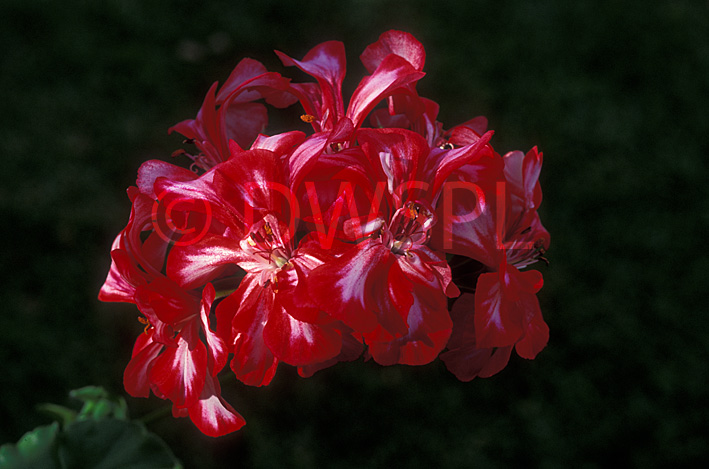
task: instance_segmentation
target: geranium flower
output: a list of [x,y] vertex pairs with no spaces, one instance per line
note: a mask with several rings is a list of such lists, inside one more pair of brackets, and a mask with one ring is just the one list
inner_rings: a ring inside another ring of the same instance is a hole
[[453,150],[430,148],[423,137],[411,131],[400,129],[362,129],[356,135],[368,164],[374,171],[371,184],[385,187],[383,204],[378,213],[367,214],[363,229],[351,226],[360,224],[357,218],[350,219],[345,228],[356,233],[355,238],[363,238],[360,242],[341,251],[336,259],[315,269],[308,279],[310,294],[322,309],[362,334],[373,358],[381,364],[423,364],[432,361],[444,346],[450,333],[451,324],[447,308],[447,297],[457,296],[458,292],[451,280],[451,274],[444,255],[429,248],[427,244],[432,226],[436,223],[433,206],[448,174],[467,161],[474,159],[491,134],[468,146]]
[[[462,167],[452,174],[449,182],[471,184],[480,191],[480,198],[457,197],[447,213],[449,223],[445,230],[440,230],[434,235],[432,243],[448,252],[468,257],[483,264],[487,270],[476,277],[474,287],[474,306],[467,314],[474,319],[475,348],[489,350],[513,346],[521,357],[532,359],[546,346],[549,334],[548,327],[543,320],[536,295],[543,283],[541,273],[535,270],[527,271],[520,270],[541,259],[549,241],[549,235],[541,224],[537,210],[541,201],[538,177],[543,156],[534,148],[525,155],[520,152],[511,152],[502,157],[493,151],[477,161]],[[457,374],[470,365],[453,358],[457,353],[459,358],[466,356],[461,350],[472,351],[468,342],[462,346],[449,343],[446,365]],[[478,140],[477,133],[468,127],[468,133],[459,128],[455,142]],[[468,317],[461,314],[458,327],[470,330],[471,324]],[[471,301],[467,300],[457,308],[470,307]]]
[[[140,321],[146,324],[145,331],[136,341],[132,358],[125,371],[124,384],[129,394],[138,397],[147,397],[151,389],[158,397],[170,399],[177,414],[188,415],[198,428],[206,434],[217,436],[237,430],[246,422],[221,396],[219,384],[215,376],[225,366],[227,352],[222,340],[210,329],[208,317],[214,297],[213,287],[205,288],[201,300],[191,292],[185,292],[161,272],[169,240],[153,231],[153,218],[155,201],[135,187],[128,191],[134,201],[129,223],[113,243],[111,269],[98,297],[103,301],[121,301],[135,303],[145,317]],[[141,172],[145,179],[150,172],[157,174],[154,164]],[[145,232],[149,235],[141,241]],[[205,336],[206,344],[200,337]]]
[[[331,359],[340,353],[342,338],[337,325],[310,302],[303,282],[310,271],[332,257],[314,241],[303,240],[295,249],[290,228],[280,218],[284,212],[278,206],[279,189],[287,188],[279,164],[281,158],[266,149],[240,152],[233,146],[235,152],[230,160],[215,167],[213,173],[201,177],[212,182],[207,198],[216,197],[223,208],[215,211],[234,215],[229,219],[222,219],[226,229],[220,234],[210,234],[195,244],[174,247],[168,258],[167,271],[185,290],[195,288],[221,275],[225,266],[239,266],[246,274],[233,285],[234,292],[224,298],[217,308],[220,335],[228,341],[235,354],[231,365],[238,378],[247,384],[259,386],[270,383],[280,360],[297,367],[311,365]],[[168,199],[172,190],[179,195],[189,183],[171,185],[170,181],[160,181]],[[195,194],[205,182],[195,182],[191,193]],[[250,212],[255,221],[248,221]]]
[[[129,221],[112,245],[110,270],[98,296],[101,300],[135,303],[144,325],[124,374],[124,384],[130,395],[170,399],[174,416],[188,416],[206,435],[217,436],[239,429],[245,421],[222,397],[218,376],[228,362],[239,381],[252,386],[269,385],[281,363],[295,366],[303,378],[337,363],[364,356],[384,365],[429,363],[440,355],[450,371],[463,381],[494,375],[507,365],[513,347],[521,357],[534,358],[546,345],[549,333],[536,296],[543,283],[541,273],[526,268],[543,257],[550,240],[537,212],[542,199],[538,179],[543,156],[535,150],[498,155],[492,147],[485,117],[477,117],[446,131],[438,120],[439,104],[417,94],[426,56],[422,44],[405,31],[386,31],[360,55],[368,74],[360,80],[346,104],[342,90],[346,67],[344,45],[334,40],[314,46],[300,61],[276,51],[284,66],[295,66],[316,81],[296,84],[249,58],[240,61],[220,89],[214,82],[195,119],[184,120],[168,130],[180,132],[199,152],[194,155],[178,150],[192,160],[189,170],[153,159],[143,164],[129,196],[133,205]],[[267,135],[268,112],[263,102],[280,108],[299,101],[312,133],[293,130]]]
[[290,80],[277,73],[270,72],[258,61],[246,58],[240,61],[217,93],[217,81],[211,86],[199,111],[196,118],[183,121],[170,128],[169,132],[176,131],[183,135],[202,152],[198,155],[189,155],[194,161],[194,165],[202,170],[207,170],[219,163],[228,159],[230,154],[229,142],[234,141],[241,148],[248,148],[268,124],[267,108],[256,101],[263,98],[268,104],[281,108],[289,106],[295,102],[296,98],[286,91]]

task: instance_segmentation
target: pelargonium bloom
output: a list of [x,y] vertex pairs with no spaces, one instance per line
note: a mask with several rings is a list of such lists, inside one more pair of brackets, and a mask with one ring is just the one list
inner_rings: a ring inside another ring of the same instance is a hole
[[[543,283],[541,272],[527,268],[543,257],[550,239],[539,218],[541,152],[498,154],[493,148],[485,117],[476,117],[448,130],[438,120],[439,104],[418,94],[417,82],[424,77],[425,52],[422,44],[406,31],[386,31],[359,56],[367,71],[347,100],[342,96],[346,67],[344,44],[333,40],[315,46],[300,60],[276,51],[284,66],[297,68],[315,80],[298,84],[251,59],[241,60],[221,87],[212,84],[195,118],[182,121],[168,130],[181,133],[197,152],[175,151],[175,161],[186,160],[189,169],[159,160],[146,161],[139,169],[135,187],[128,190],[132,206],[129,221],[112,244],[110,270],[98,298],[136,304],[143,324],[124,374],[125,389],[133,396],[147,397],[151,393],[171,401],[174,416],[187,416],[207,435],[218,436],[240,429],[245,419],[221,396],[220,373],[230,369],[243,385],[268,386],[280,366],[295,366],[305,378],[339,362],[370,358],[382,365],[424,365],[440,357],[460,380],[491,376],[505,367],[514,348],[521,357],[532,359],[547,345],[549,332],[536,296]],[[293,128],[269,134],[267,105],[282,108],[298,102],[303,108],[301,119],[312,129]]]
[[[184,291],[161,272],[162,265],[168,242],[153,230],[154,201],[133,187],[129,192],[134,202],[129,223],[116,239],[111,253],[113,261],[106,281],[99,294],[99,299],[106,301],[119,301],[135,303],[144,317],[140,320],[146,325],[144,333],[139,336],[134,346],[132,358],[124,373],[124,385],[130,395],[147,398],[151,390],[158,396],[172,401],[175,414],[189,417],[205,434],[216,436],[237,430],[246,422],[221,396],[219,383],[216,377],[226,363],[227,351],[222,339],[212,330],[208,316],[215,295],[212,286],[204,289],[200,298],[193,293]],[[144,233],[149,233],[144,242],[140,241]]]

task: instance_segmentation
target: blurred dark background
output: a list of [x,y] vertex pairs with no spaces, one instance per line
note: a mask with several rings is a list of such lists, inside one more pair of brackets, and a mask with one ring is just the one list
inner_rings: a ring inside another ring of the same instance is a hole
[[[494,377],[460,384],[438,361],[425,367],[381,367],[373,363],[342,364],[304,380],[284,365],[271,387],[255,389],[232,383],[224,393],[249,422],[240,433],[216,440],[201,435],[187,419],[164,419],[149,425],[189,467],[510,467],[576,467],[697,465],[709,460],[707,257],[704,244],[709,233],[708,155],[709,151],[709,2],[703,1],[387,1],[229,1],[219,2],[107,0],[101,2],[4,0],[0,8],[0,146],[2,150],[0,209],[2,232],[0,299],[0,443],[16,441],[25,432],[50,420],[34,409],[42,401],[70,405],[68,390],[95,383],[122,394],[122,373],[141,327],[133,305],[100,304],[95,297],[108,269],[110,242],[127,221],[130,205],[125,193],[144,159],[166,159],[182,142],[166,128],[181,120],[194,117],[211,82],[224,79],[241,57],[250,56],[287,76],[304,77],[282,67],[271,50],[279,49],[298,59],[319,42],[335,38],[347,44],[350,87],[365,73],[358,54],[391,27],[412,32],[427,48],[426,76],[419,84],[420,93],[441,103],[440,119],[448,127],[480,114],[488,116],[498,152],[537,146],[544,152],[542,220],[553,236],[539,301],[552,333],[548,347],[532,362],[514,356],[506,369]],[[138,417],[164,405],[160,399],[128,399],[131,415]]]

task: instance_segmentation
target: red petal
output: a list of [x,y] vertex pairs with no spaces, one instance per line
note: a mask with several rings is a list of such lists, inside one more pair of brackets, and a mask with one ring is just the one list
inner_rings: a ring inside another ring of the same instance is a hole
[[304,177],[308,174],[315,164],[318,158],[326,148],[331,134],[328,132],[321,132],[312,135],[294,150],[290,156],[287,164],[290,177],[291,188],[297,192],[299,189]]
[[259,135],[254,142],[251,149],[259,149],[268,150],[277,155],[284,155],[290,153],[293,148],[301,144],[305,139],[305,134],[300,131],[291,131],[271,136]]
[[432,185],[429,190],[432,200],[436,200],[443,184],[454,171],[464,165],[469,164],[484,154],[488,142],[492,136],[493,132],[489,131],[476,141],[476,142],[466,146],[450,150],[441,150],[437,148],[432,149],[426,162],[418,176],[420,180],[428,181],[432,181]]
[[248,259],[247,255],[240,249],[238,241],[220,236],[207,234],[202,240],[194,244],[183,246],[177,245],[172,248],[167,261],[167,272],[169,277],[173,279],[181,286],[186,289],[190,289],[204,285],[223,273],[225,266],[234,265]]
[[209,367],[211,371],[211,376],[216,376],[226,364],[229,352],[223,339],[213,332],[210,327],[209,318],[211,307],[215,299],[215,290],[211,283],[206,285],[203,292],[200,317],[201,315],[202,331],[206,338],[208,351],[210,359]]
[[[244,58],[238,63],[222,86],[216,98],[216,103],[221,104],[235,91],[244,83],[260,75],[267,73],[268,71],[264,65],[258,61],[250,58]],[[259,95],[252,97],[257,100]]]
[[102,301],[109,302],[126,302],[135,303],[134,298],[137,286],[141,285],[146,283],[145,273],[138,269],[131,258],[124,250],[118,249],[114,249],[111,253],[112,260],[110,269],[106,279],[100,290],[98,298]]
[[303,366],[318,363],[334,357],[340,352],[342,340],[340,334],[330,325],[321,326],[297,320],[287,313],[276,301],[270,311],[268,321],[263,331],[264,339],[269,348],[278,359],[294,366]]
[[489,155],[465,165],[452,174],[443,186],[436,210],[438,221],[432,230],[430,245],[436,249],[472,258],[490,267],[497,267],[504,252],[498,248],[499,241],[497,237],[496,216],[496,182],[504,180],[502,160],[499,156]]
[[475,311],[475,295],[465,293],[454,303],[451,313],[451,318],[454,324],[452,333],[448,343],[448,350],[439,356],[449,371],[455,375],[459,380],[467,382],[477,377],[489,377],[502,370],[508,362],[512,346],[497,348],[477,348],[475,340],[475,327],[474,323]]
[[138,170],[136,183],[140,191],[152,199],[158,198],[154,191],[154,183],[158,177],[164,177],[171,180],[181,182],[190,181],[196,179],[197,175],[193,172],[187,169],[173,165],[164,161],[158,160],[150,160],[143,163]]
[[522,319],[515,309],[515,290],[507,288],[500,282],[500,273],[484,273],[478,278],[475,296],[475,321],[476,341],[479,348],[498,347],[513,345],[523,336]]
[[140,310],[152,320],[155,319],[166,324],[175,325],[195,315],[198,309],[198,305],[197,298],[183,290],[173,281],[163,276],[152,281],[150,284],[139,287],[136,292],[136,302]]
[[368,342],[370,352],[374,360],[383,365],[401,364],[416,365],[421,365],[429,363],[435,359],[445,346],[451,333],[452,323],[447,308],[447,300],[442,290],[438,289],[423,288],[418,284],[414,282],[412,291],[414,300],[407,317],[408,332],[402,337],[386,342]]
[[386,56],[390,54],[395,54],[407,60],[416,70],[420,71],[423,69],[425,60],[425,51],[423,46],[412,34],[402,31],[390,30],[380,35],[378,41],[368,46],[360,56],[361,60],[371,74],[379,65]]
[[231,366],[238,379],[248,385],[257,386],[268,385],[275,374],[278,363],[277,359],[266,345],[263,335],[264,327],[268,319],[268,315],[273,306],[273,293],[270,288],[260,286],[257,279],[258,275],[247,274],[242,281],[237,290],[222,301],[217,307],[217,317],[219,324],[232,316],[232,331],[231,335],[234,339],[234,355]]
[[[343,116],[344,110],[341,93],[341,86],[345,75],[346,65],[346,59],[344,45],[338,41],[329,41],[320,44],[311,49],[301,61],[293,59],[278,51],[276,53],[285,66],[296,66],[317,79],[322,92],[322,107],[329,112],[333,125]],[[331,129],[332,125],[323,123]]]
[[543,319],[538,300],[536,295],[525,295],[520,302],[520,306],[524,311],[525,316],[528,322],[525,331],[524,337],[516,344],[515,350],[521,357],[529,359],[534,359],[538,353],[546,347],[549,339],[549,330],[548,326]]
[[[235,225],[237,221],[242,221],[249,225],[261,217],[254,214],[254,210],[262,212],[269,211],[280,212],[284,210],[282,203],[284,197],[292,205],[290,190],[285,184],[285,180],[279,155],[267,150],[256,149],[241,152],[233,155],[231,159],[218,167],[213,180],[213,186],[220,199],[220,203],[228,208],[235,218],[225,224],[230,227]],[[297,213],[297,207],[292,207],[293,211]]]
[[470,381],[476,377],[486,378],[492,376],[502,370],[508,363],[512,348],[511,346],[493,349],[494,348],[483,348],[479,349],[472,346],[457,348],[444,352],[440,357],[445,364],[447,369],[457,377],[461,381],[466,382]]
[[221,397],[221,391],[219,381],[215,377],[207,376],[203,389],[200,395],[199,400],[188,409],[189,416],[193,423],[205,434],[212,437],[218,437],[239,430],[246,423],[242,416],[229,404]]
[[361,356],[364,349],[362,341],[354,336],[349,328],[340,323],[341,327],[340,329],[342,336],[342,347],[339,355],[331,359],[318,363],[298,368],[298,372],[301,377],[310,377],[316,372],[329,367],[341,361],[351,361],[355,360]]
[[166,397],[170,399],[176,407],[188,407],[194,404],[199,398],[204,386],[207,366],[207,352],[204,344],[200,341],[194,324],[187,324],[178,337],[178,347],[167,347],[155,362],[150,373],[150,379]]
[[377,317],[369,307],[374,301],[369,299],[371,282],[386,282],[386,278],[373,278],[373,274],[382,262],[387,262],[392,254],[378,242],[370,239],[348,249],[338,258],[319,267],[311,272],[307,281],[310,294],[316,304],[334,318],[342,321],[357,332],[365,333],[374,331],[378,324]]
[[224,110],[225,132],[224,138],[226,141],[233,140],[242,148],[248,148],[260,133],[264,131],[268,123],[268,116],[266,107],[260,103],[232,103]]
[[428,142],[420,135],[405,129],[392,128],[390,129],[362,129],[357,133],[357,137],[361,144],[364,153],[369,157],[372,167],[379,169],[378,180],[387,181],[389,192],[399,200],[408,182],[423,182],[427,188],[428,184],[425,180],[414,181],[419,163],[425,158],[429,152]]
[[394,54],[390,54],[384,58],[372,75],[363,78],[353,94],[346,114],[352,121],[356,129],[361,125],[365,117],[380,100],[388,96],[392,91],[421,79],[425,74],[413,68],[409,62]]
[[148,398],[150,391],[150,372],[155,360],[163,349],[165,345],[153,341],[153,335],[151,330],[148,333],[142,334],[136,340],[131,359],[124,372],[124,386],[126,390],[131,396]]

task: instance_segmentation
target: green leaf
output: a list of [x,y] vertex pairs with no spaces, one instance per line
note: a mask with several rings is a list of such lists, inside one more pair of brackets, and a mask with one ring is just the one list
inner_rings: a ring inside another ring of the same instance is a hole
[[20,469],[45,468],[50,469],[61,468],[58,464],[55,451],[59,424],[55,422],[49,425],[38,427],[22,436],[16,445],[10,444],[6,444],[0,447],[0,466],[4,469]]
[[82,388],[73,390],[69,393],[70,397],[83,401],[84,404],[78,414],[77,420],[84,420],[91,419],[98,420],[111,417],[123,420],[128,420],[126,401],[121,397],[113,396],[103,388],[98,386],[87,386]]
[[84,402],[96,401],[102,399],[109,399],[110,397],[109,393],[106,390],[99,386],[87,386],[77,389],[71,390],[69,394],[71,397],[80,400]]
[[139,423],[107,418],[102,420],[91,420],[77,421],[67,426],[62,434],[58,452],[62,467],[70,468],[79,467],[89,467],[97,469],[122,469],[126,468],[137,469],[172,468],[178,469],[182,467],[166,444],[154,434],[150,433]]
[[77,412],[73,410],[63,406],[55,404],[49,403],[46,403],[37,405],[37,410],[62,423],[62,425],[67,425],[72,422],[76,420]]

